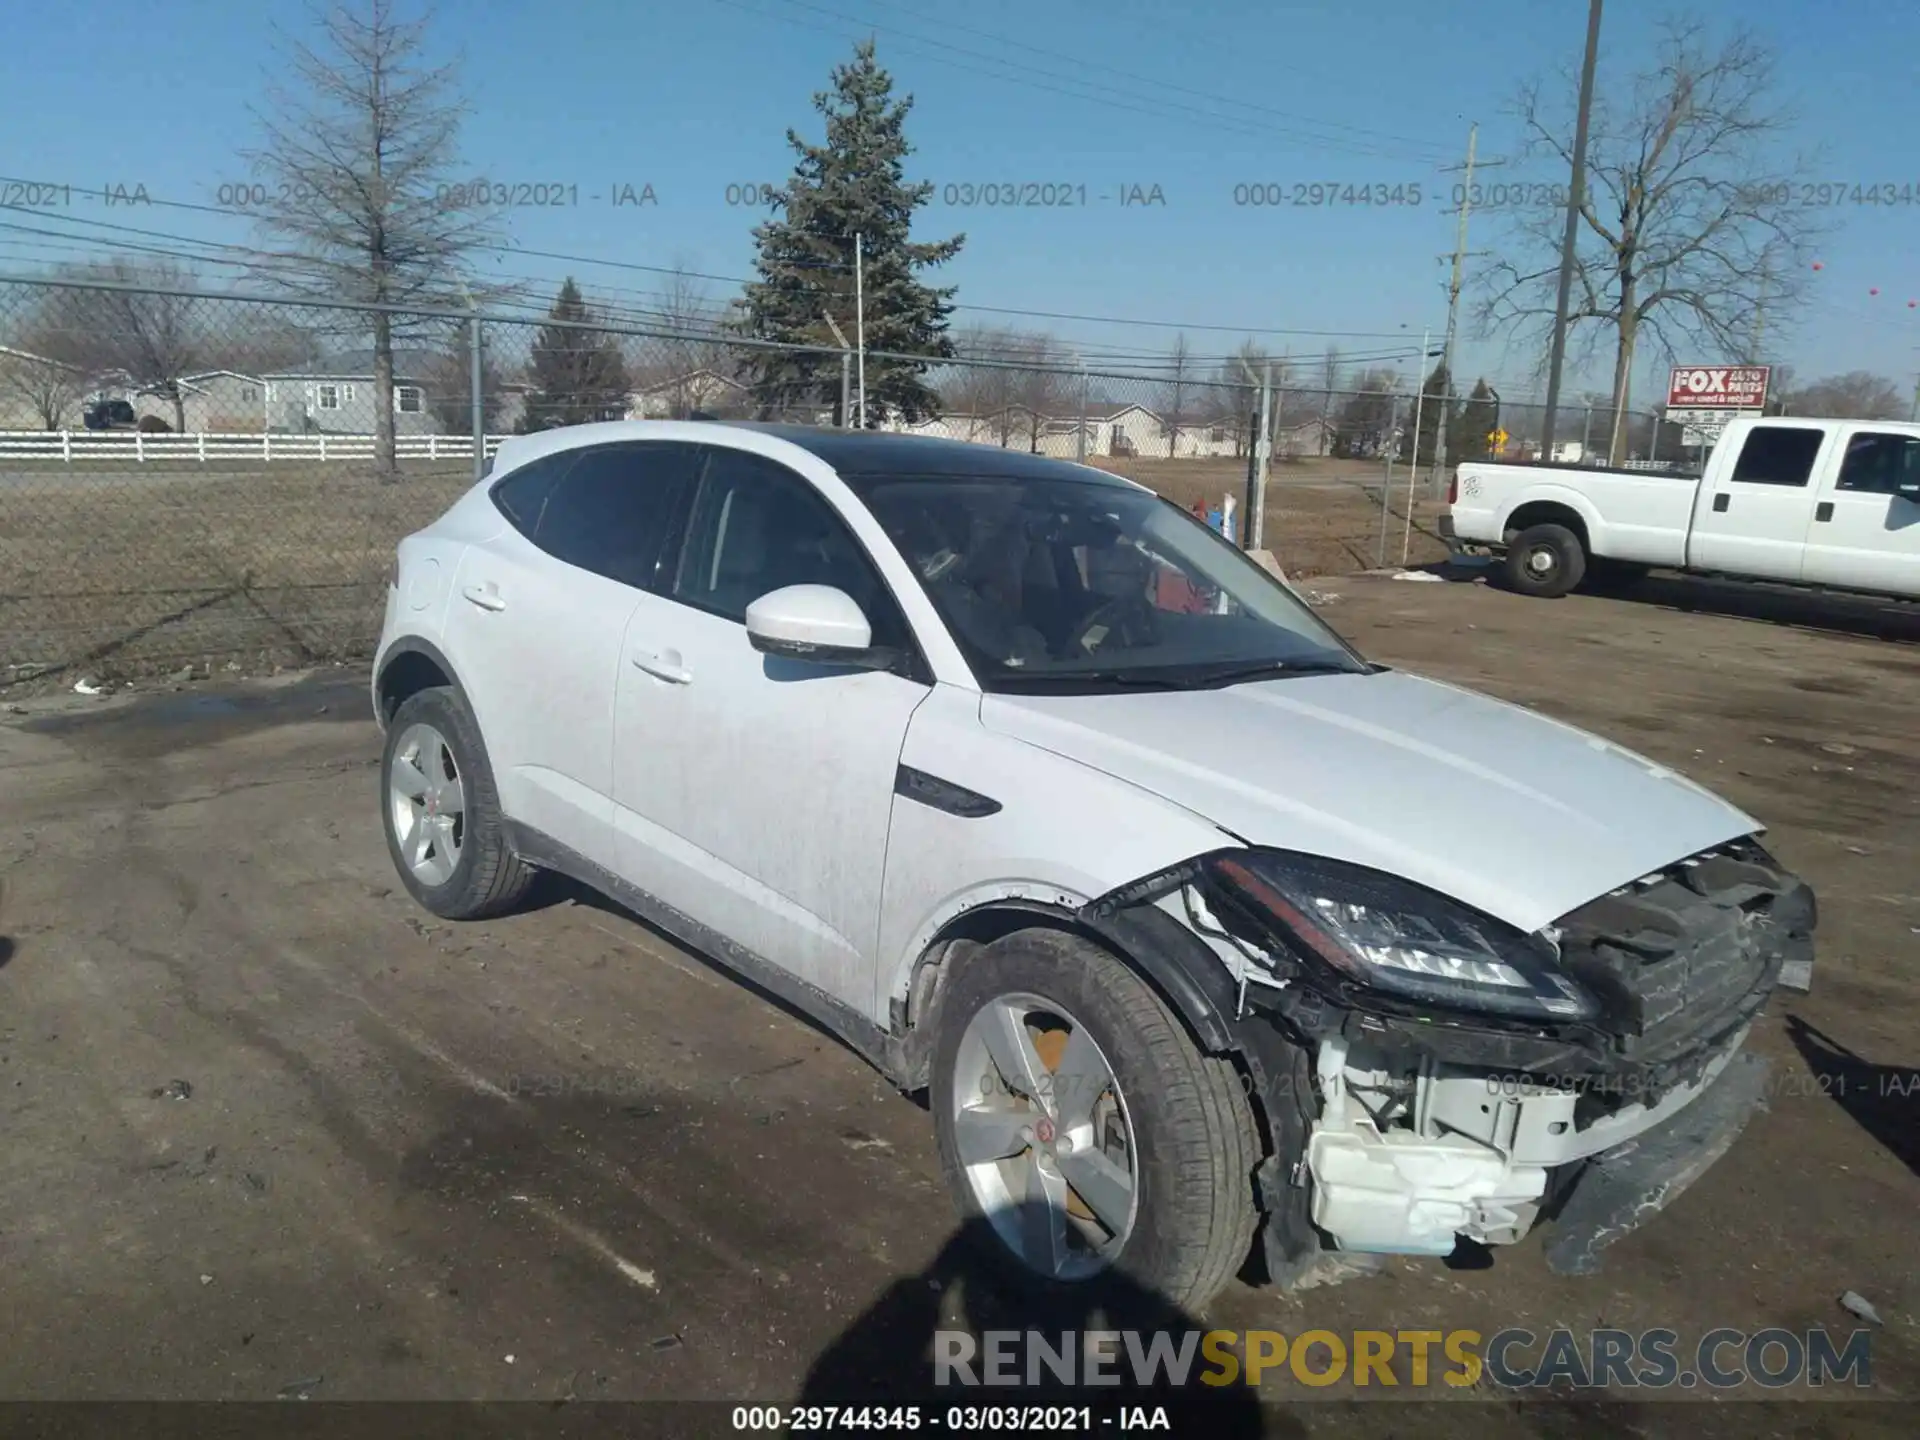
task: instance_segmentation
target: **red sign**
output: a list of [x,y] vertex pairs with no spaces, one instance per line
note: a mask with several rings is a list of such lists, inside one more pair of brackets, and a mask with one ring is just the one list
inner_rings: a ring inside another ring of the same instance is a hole
[[1693,366],[1672,368],[1667,406],[1701,409],[1762,410],[1765,404],[1770,374],[1769,366]]

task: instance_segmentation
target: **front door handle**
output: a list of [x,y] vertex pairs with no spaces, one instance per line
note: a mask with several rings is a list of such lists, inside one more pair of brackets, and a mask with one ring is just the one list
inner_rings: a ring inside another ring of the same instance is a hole
[[1831,520],[1834,506],[1832,502],[1819,502],[1816,508],[1815,521],[1820,522],[1827,522]]
[[1712,508],[1714,512],[1724,512],[1728,511],[1730,496],[1723,491],[1714,497]]
[[634,666],[655,677],[672,684],[688,684],[693,677],[680,663],[680,657],[677,651],[670,650],[659,654],[637,651],[631,657]]
[[471,585],[464,588],[463,595],[469,602],[482,609],[492,612],[500,612],[506,608],[506,602],[492,586]]

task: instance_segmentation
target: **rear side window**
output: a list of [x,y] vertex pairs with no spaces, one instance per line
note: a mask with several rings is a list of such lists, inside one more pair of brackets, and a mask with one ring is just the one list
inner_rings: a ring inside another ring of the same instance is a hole
[[1731,478],[1736,483],[1802,487],[1808,483],[1825,431],[1801,427],[1759,426],[1750,431],[1743,445]]
[[697,446],[666,442],[603,446],[549,458],[564,462],[545,473],[535,473],[533,464],[502,481],[494,498],[508,518],[539,548],[563,562],[622,583],[643,588],[652,584],[663,546],[701,461]]

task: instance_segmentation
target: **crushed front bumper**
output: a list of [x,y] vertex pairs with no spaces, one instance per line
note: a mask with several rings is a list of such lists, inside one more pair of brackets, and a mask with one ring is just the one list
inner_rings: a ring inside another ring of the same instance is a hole
[[1690,1103],[1662,1123],[1589,1161],[1570,1187],[1548,1238],[1545,1252],[1549,1268],[1563,1275],[1586,1275],[1598,1270],[1602,1250],[1661,1211],[1726,1152],[1754,1114],[1764,1108],[1769,1063],[1762,1057],[1741,1051]]
[[1310,1089],[1263,1086],[1268,1113],[1288,1104],[1303,1121],[1298,1165],[1262,1178],[1262,1195],[1270,1217],[1288,1208],[1297,1219],[1274,1262],[1295,1258],[1309,1223],[1323,1247],[1359,1254],[1448,1254],[1460,1238],[1490,1246],[1516,1243],[1540,1223],[1547,1227],[1550,1263],[1571,1275],[1594,1271],[1604,1248],[1658,1212],[1726,1152],[1761,1103],[1767,1066],[1743,1049],[1752,1026],[1775,988],[1807,988],[1816,915],[1811,892],[1752,841],[1738,841],[1677,863],[1580,907],[1557,923],[1563,962],[1598,998],[1602,1012],[1595,1025],[1557,1030],[1398,1010],[1358,991],[1335,995],[1304,982],[1256,993],[1256,1004],[1312,1056]]

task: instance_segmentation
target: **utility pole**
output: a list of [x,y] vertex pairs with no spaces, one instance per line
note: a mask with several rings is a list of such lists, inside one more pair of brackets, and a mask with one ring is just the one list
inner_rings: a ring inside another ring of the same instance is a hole
[[1910,414],[1910,422],[1920,422],[1920,376],[1917,376],[1913,402]]
[[867,421],[864,350],[863,235],[855,234],[856,274],[856,326],[857,348],[857,403],[859,428],[865,429]]
[[1578,222],[1584,203],[1585,171],[1597,51],[1603,0],[1589,0],[1588,26],[1579,95],[1570,189],[1562,248],[1555,317],[1551,343],[1548,386],[1541,444],[1543,454],[1551,456],[1564,358],[1569,301],[1575,261]]
[[[1462,198],[1459,206],[1456,241],[1448,290],[1448,313],[1442,352],[1442,364],[1446,374],[1449,395],[1454,384],[1453,359],[1457,328],[1457,315],[1462,288],[1473,180],[1476,167],[1477,122],[1471,125],[1464,167],[1457,167],[1463,171]],[[1432,487],[1437,495],[1447,459],[1447,423],[1444,414],[1435,446]],[[1505,162],[1488,161],[1485,169]],[[1449,396],[1442,396],[1442,405],[1447,406]]]

